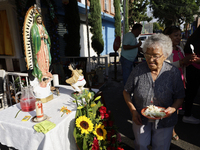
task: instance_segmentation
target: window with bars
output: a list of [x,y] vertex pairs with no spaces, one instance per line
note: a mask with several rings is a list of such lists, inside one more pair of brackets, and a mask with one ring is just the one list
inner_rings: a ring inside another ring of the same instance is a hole
[[109,0],[104,0],[104,8],[107,12],[109,9]]
[[111,13],[115,14],[113,13],[115,13],[114,4],[114,0],[111,0]]

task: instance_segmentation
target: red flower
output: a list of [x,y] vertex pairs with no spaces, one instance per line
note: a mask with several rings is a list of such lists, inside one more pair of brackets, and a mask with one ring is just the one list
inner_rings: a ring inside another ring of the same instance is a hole
[[107,127],[107,121],[103,121],[104,126]]
[[105,113],[104,116],[105,119],[109,119],[109,117],[110,117],[108,113]]
[[112,135],[111,132],[107,132],[107,137],[110,138],[111,138]]
[[116,142],[116,138],[112,138],[112,144],[115,144]]
[[118,146],[117,150],[125,150],[123,148],[119,147]]
[[107,107],[101,106],[99,109],[99,111],[102,115],[102,113],[105,114],[107,109],[105,108]]
[[104,113],[100,113],[101,117],[101,119],[104,119]]
[[111,127],[113,126],[114,122],[112,121],[108,121],[108,126]]
[[108,145],[109,144],[111,143],[111,138],[107,138]]
[[116,150],[115,147],[110,146],[106,148],[108,149],[106,150]]
[[99,146],[98,141],[95,136],[93,142],[92,146],[92,150],[99,150]]
[[111,129],[111,135],[114,135],[115,134],[115,130],[113,129]]

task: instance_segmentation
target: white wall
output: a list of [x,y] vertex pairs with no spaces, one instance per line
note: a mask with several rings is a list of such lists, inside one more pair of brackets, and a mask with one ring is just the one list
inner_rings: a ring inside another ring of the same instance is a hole
[[85,6],[85,0],[81,0],[81,4],[82,2]]
[[[80,42],[81,47],[80,56],[83,57],[88,57],[88,46],[87,42],[88,44],[87,37],[87,28],[85,24],[81,24],[80,27],[80,37],[81,35]],[[92,49],[91,44],[91,39],[92,35],[89,30],[89,34],[90,50],[90,57],[95,56],[97,56],[96,52]],[[81,14],[80,15],[80,20],[85,21],[86,19],[85,15]],[[89,29],[90,31],[90,28]]]

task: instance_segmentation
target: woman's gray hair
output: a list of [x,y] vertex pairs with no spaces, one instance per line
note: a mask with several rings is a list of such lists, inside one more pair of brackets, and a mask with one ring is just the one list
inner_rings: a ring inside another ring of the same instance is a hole
[[154,34],[148,38],[145,42],[143,46],[143,50],[144,54],[147,50],[147,48],[153,47],[157,47],[157,46],[161,48],[164,56],[167,58],[171,55],[172,51],[172,42],[170,37],[166,35],[159,33],[158,34]]

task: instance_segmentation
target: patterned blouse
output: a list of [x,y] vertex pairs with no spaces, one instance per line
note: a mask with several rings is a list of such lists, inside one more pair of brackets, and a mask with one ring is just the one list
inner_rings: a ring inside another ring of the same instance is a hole
[[[146,62],[145,62],[136,66],[132,71],[130,75],[124,88],[127,92],[131,94],[133,93],[132,101],[138,112],[139,113],[141,114],[141,110],[145,107],[152,104],[157,106],[161,106],[166,108],[172,105],[176,99],[181,99],[185,97],[185,93],[183,83],[181,77],[180,71],[175,67],[167,62],[163,62],[163,65],[161,70],[156,80],[154,82],[151,75],[151,72]],[[155,128],[161,128],[174,126],[177,122],[177,112],[174,112],[170,117],[164,118],[160,120],[157,120],[155,124]],[[147,124],[148,120],[149,119],[141,115],[142,121],[143,124]]]

